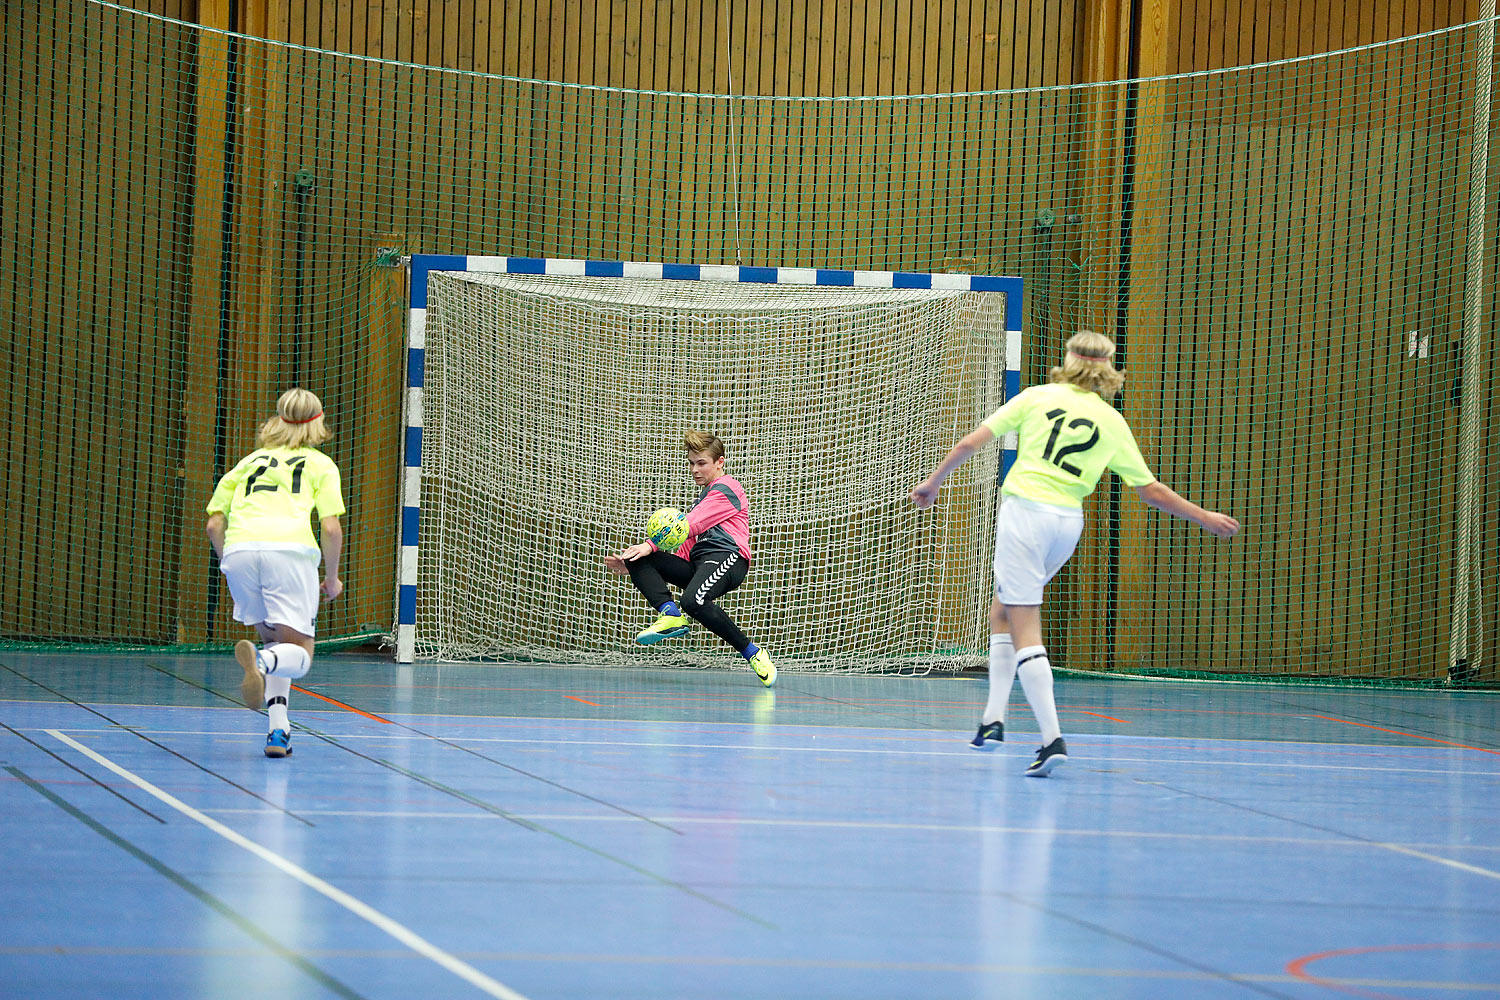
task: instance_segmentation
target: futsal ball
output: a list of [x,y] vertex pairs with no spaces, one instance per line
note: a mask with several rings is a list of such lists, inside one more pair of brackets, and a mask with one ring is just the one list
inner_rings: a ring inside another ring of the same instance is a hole
[[648,538],[660,549],[667,551],[675,550],[688,536],[688,521],[679,509],[670,507],[657,510],[649,517],[646,527]]

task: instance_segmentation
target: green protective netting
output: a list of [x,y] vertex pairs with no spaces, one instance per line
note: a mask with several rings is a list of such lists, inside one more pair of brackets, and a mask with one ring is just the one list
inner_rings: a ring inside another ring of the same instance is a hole
[[402,255],[429,252],[1017,274],[1026,280],[1024,381],[1040,381],[1069,331],[1088,325],[1116,336],[1129,377],[1122,403],[1157,474],[1184,495],[1242,519],[1243,536],[1223,545],[1105,485],[1087,507],[1091,525],[1075,559],[1050,589],[1045,628],[1056,662],[1076,669],[1478,684],[1497,683],[1495,407],[1491,347],[1497,233],[1492,103],[1493,21],[1279,64],[1145,81],[1036,90],[864,99],[731,98],[584,87],[425,68],[268,43],[82,0],[7,7],[0,98],[0,308],[5,310],[7,462],[1,523],[0,636],[13,642],[218,646],[238,636],[201,529],[215,476],[244,452],[280,390],[301,382],[323,395],[348,496],[345,597],[319,618],[321,635],[347,638],[390,630],[395,600],[404,347]]

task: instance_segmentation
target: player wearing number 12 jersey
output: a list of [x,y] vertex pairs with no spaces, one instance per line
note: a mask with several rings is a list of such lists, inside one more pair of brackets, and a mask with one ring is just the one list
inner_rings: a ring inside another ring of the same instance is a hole
[[1231,538],[1240,528],[1234,517],[1204,509],[1178,495],[1152,475],[1123,416],[1108,403],[1123,385],[1124,373],[1113,367],[1115,345],[1107,336],[1082,330],[1068,340],[1064,364],[1051,370],[1051,383],[1025,389],[958,442],[930,476],[910,492],[912,502],[922,509],[932,505],[946,476],[998,436],[1014,430],[1018,435],[1017,456],[1002,485],[996,533],[995,596],[990,609],[989,698],[972,745],[979,750],[1002,740],[1006,706],[1017,674],[1039,725],[1043,744],[1025,774],[1044,777],[1068,758],[1055,707],[1052,672],[1041,637],[1040,612],[1045,586],[1073,554],[1084,524],[1082,501],[1093,491],[1105,469],[1110,468],[1150,506],[1195,523],[1216,537]]
[[[279,397],[276,414],[261,425],[254,450],[221,478],[208,507],[207,531],[234,600],[234,619],[255,628],[264,645],[259,651],[248,639],[237,642],[234,654],[243,672],[241,691],[247,708],[268,710],[267,757],[281,758],[291,754],[287,707],[292,681],[305,675],[310,667],[319,594],[331,602],[343,590],[338,573],[343,536],[338,516],[345,513],[338,467],[314,446],[330,439],[319,397],[304,389],[292,388]],[[321,524],[321,552],[312,532],[309,517],[315,509]],[[316,573],[321,554],[325,576],[320,587]]]

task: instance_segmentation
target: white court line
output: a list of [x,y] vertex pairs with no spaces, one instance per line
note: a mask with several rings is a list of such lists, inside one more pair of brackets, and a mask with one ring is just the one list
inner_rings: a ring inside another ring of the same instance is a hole
[[[675,826],[767,827],[785,829],[835,829],[857,831],[893,830],[946,833],[1005,834],[1111,839],[1171,840],[1349,848],[1381,847],[1453,866],[1478,874],[1500,878],[1500,873],[1420,852],[1417,847],[1451,847],[1446,844],[1400,845],[1331,835],[1327,837],[1298,837],[1186,832],[1024,827],[971,824],[918,823],[695,816],[654,816],[651,820]],[[506,818],[483,812],[464,812],[400,810],[302,810],[302,815],[322,817],[502,821]],[[516,813],[515,818],[538,822],[631,823],[635,817],[610,815]],[[217,814],[276,815],[274,809],[224,808],[211,810]],[[1464,845],[1464,850],[1476,852],[1500,852],[1500,845]]]
[[[942,962],[834,960],[728,956],[615,954],[605,953],[469,952],[470,956],[494,961],[586,965],[687,966],[697,968],[813,969],[977,974],[981,975],[1097,977],[1121,980],[1149,980],[1253,983],[1305,985],[1309,980],[1285,974],[1263,973],[1219,973],[1185,970]],[[253,954],[249,949],[224,947],[112,947],[45,944],[14,946],[0,945],[0,955],[36,956],[181,957],[241,957]],[[1330,986],[1441,990],[1500,995],[1500,983],[1329,977],[1318,977],[1318,983]],[[406,952],[322,948],[302,951],[308,958],[382,960],[409,958]]]
[[[1080,735],[1104,739],[1148,742],[1235,743],[1278,746],[1341,747],[1399,750],[1453,751],[1474,750],[1493,753],[1495,748],[1481,748],[1449,743],[1435,745],[1382,743],[1372,744],[1342,742],[1332,743],[1285,739],[1271,740],[1236,737],[1152,736],[1094,732]],[[433,720],[460,723],[477,720],[525,723],[547,723],[576,724],[577,718],[537,715],[511,716],[440,713],[387,713],[396,723],[429,725]],[[655,728],[665,724],[708,728],[747,729],[756,723],[712,720],[685,720],[619,719],[610,721],[612,725],[635,726]],[[237,705],[168,705],[122,702],[109,702],[114,707],[163,710],[168,712],[203,711],[218,713],[234,713],[244,711]],[[832,726],[816,723],[776,723],[777,727],[784,730],[889,732],[898,731],[916,733],[922,729],[894,730],[868,726]],[[307,707],[301,713],[338,718],[348,718],[346,709]],[[46,702],[0,699],[0,705],[32,706],[41,704],[68,707],[66,702]],[[940,734],[946,732],[953,736],[968,738],[959,730],[925,730]],[[1415,739],[1419,737],[1393,730],[1396,734]],[[1089,712],[1082,708],[1068,708],[1068,712]],[[1314,711],[1310,709],[1299,714],[1305,718]]]
[[[524,996],[493,980],[438,948],[394,921],[280,856],[247,839],[78,742],[53,729],[45,729],[46,733],[68,744],[174,808],[255,854],[365,919],[422,954],[494,996],[512,1000],[527,1000]],[[1390,843],[1351,839],[1346,842],[1351,846],[1375,846],[1475,874],[1500,880],[1499,872]],[[1115,834],[1111,831],[1049,831],[1066,835],[1125,835],[1148,839],[1171,839],[1183,837],[1207,840],[1268,840],[1272,838],[1245,838],[1235,835],[1215,835],[1136,832]],[[934,824],[853,824],[862,828],[953,830],[994,830],[1008,832],[1034,832],[1024,829],[957,827]],[[815,822],[793,821],[800,826],[846,827],[852,825],[839,821]],[[763,821],[736,819],[733,824],[775,825],[786,821]],[[716,821],[694,818],[680,818],[673,821],[685,824]],[[651,746],[659,745],[623,743],[602,745]],[[1340,843],[1309,839],[1307,843]],[[746,749],[728,745],[719,749]],[[1299,839],[1286,838],[1287,842],[1305,842]],[[797,748],[822,751],[826,748]]]
[[[977,761],[981,759],[967,746],[967,739],[948,737],[961,746],[943,750],[918,750],[898,747],[880,748],[837,746],[763,746],[743,744],[719,744],[625,741],[590,741],[567,739],[565,747],[589,746],[664,749],[710,749],[760,753],[764,752],[949,757]],[[1157,765],[1166,764],[1215,767],[1239,767],[1402,774],[1453,774],[1453,767],[1428,768],[1299,763],[1270,760],[1226,760],[1174,758],[1166,757],[1138,758],[1101,754],[1074,757],[1082,766],[1127,763]],[[439,734],[369,733],[365,734],[323,734],[339,741],[438,741],[486,744],[535,744],[551,747],[560,746],[557,738],[517,738]],[[147,735],[218,736],[245,739],[244,731],[164,730],[136,727],[69,728],[74,733],[107,733],[136,732]],[[1382,744],[1314,744],[1273,741],[1252,741],[1255,746],[1303,747],[1407,751],[1442,752],[1444,748],[1414,747],[1395,747]],[[1500,778],[1500,770],[1486,771],[1467,769],[1462,774],[1470,778]],[[1107,744],[1094,745],[1080,739],[1075,745],[1093,750],[1107,749]],[[1110,739],[1175,739],[1156,737],[1114,737]],[[1032,755],[1028,752],[1010,756],[1017,761]],[[991,757],[1006,758],[1006,754],[989,753]],[[16,727],[22,732],[39,730]]]
[[1397,844],[1382,842],[1372,842],[1383,848],[1399,853],[1415,857],[1457,869],[1469,873],[1500,880],[1500,872],[1472,865],[1466,863],[1417,850]]
[[169,806],[258,857],[375,926],[419,954],[436,963],[490,996],[506,1000],[528,1000],[524,996],[437,947],[404,926],[276,853],[254,842],[158,788],[151,783],[57,730],[47,728],[45,732],[122,777]]

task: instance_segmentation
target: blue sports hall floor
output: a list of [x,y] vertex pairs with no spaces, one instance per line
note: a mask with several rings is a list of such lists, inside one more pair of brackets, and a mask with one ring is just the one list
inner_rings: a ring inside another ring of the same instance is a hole
[[769,693],[749,673],[479,665],[405,666],[358,654],[323,655],[293,693],[294,756],[277,762],[261,755],[265,719],[237,705],[238,669],[228,656],[0,652],[0,997],[459,998],[916,998],[1281,997],[1462,998],[1500,996],[1500,696],[1486,694],[1059,678],[1056,689],[1072,758],[1048,780],[1021,776],[1037,745],[1035,725],[1017,689],[1006,744],[985,754],[967,746],[986,690],[983,676],[912,678],[784,675]]

